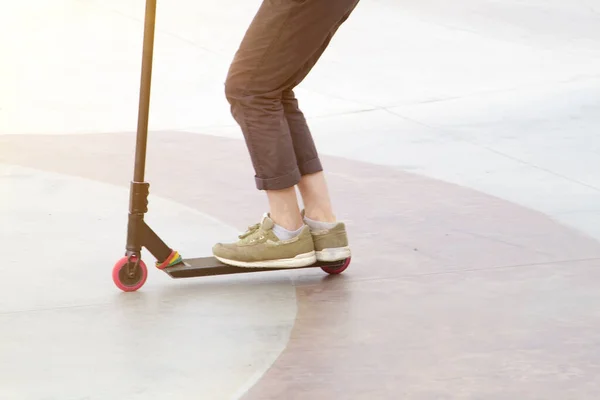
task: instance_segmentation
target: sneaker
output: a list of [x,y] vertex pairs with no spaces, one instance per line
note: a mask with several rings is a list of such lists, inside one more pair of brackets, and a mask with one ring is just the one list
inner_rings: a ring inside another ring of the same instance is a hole
[[351,252],[349,246],[347,234],[344,222],[338,222],[333,228],[326,230],[315,230],[311,231],[312,236],[316,253],[317,261],[328,262],[340,261],[351,257]]
[[274,221],[265,213],[261,222],[249,227],[247,231],[239,237],[238,242],[225,244],[219,243],[213,247],[213,255],[220,261],[225,264],[239,267],[256,268],[291,268],[308,266],[316,263],[316,258],[313,240],[308,226],[304,226],[300,234],[292,239],[283,241],[278,238],[273,231]]

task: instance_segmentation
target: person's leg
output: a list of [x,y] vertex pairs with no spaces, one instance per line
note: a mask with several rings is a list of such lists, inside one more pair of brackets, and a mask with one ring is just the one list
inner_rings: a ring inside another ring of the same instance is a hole
[[315,256],[318,261],[337,261],[349,258],[351,254],[345,223],[337,221],[331,203],[324,173],[318,172],[316,173],[303,175],[298,185],[305,206],[304,215],[304,222],[309,226],[313,240],[315,251]]
[[320,261],[336,261],[346,259],[351,256],[345,224],[337,221],[333,209],[325,177],[311,133],[292,90],[284,92],[284,108],[293,140],[295,153],[301,175],[298,186],[304,205],[304,221],[310,229],[315,249],[315,258]]
[[[232,114],[242,129],[255,172],[255,180],[258,189],[267,191],[271,214],[264,217],[261,223],[253,226],[236,243],[215,245],[213,252],[217,258],[226,263],[247,267],[278,266],[301,266],[315,262],[314,244],[308,227],[302,223],[294,188],[302,177],[296,158],[289,126],[283,110],[282,97],[284,91],[289,89],[302,80],[299,71],[305,75],[310,69],[311,60],[339,23],[339,19],[356,0],[281,0],[277,2],[264,1],[247,32],[230,67],[225,87],[226,96],[231,106]],[[294,230],[298,224],[302,224],[302,229]]]
[[300,109],[299,104],[292,90],[288,90],[283,93],[282,99],[285,113],[291,135],[296,159],[301,176],[298,186],[302,197],[305,208],[306,216],[317,220],[321,220],[332,223],[335,219],[323,170],[313,138],[304,115]]
[[341,222],[337,222],[333,210],[323,170],[313,138],[304,115],[294,94],[293,89],[308,73],[326,49],[337,30],[348,18],[358,3],[358,1],[353,1],[343,14],[338,19],[321,45],[297,73],[296,80],[290,89],[284,91],[282,98],[285,117],[288,123],[298,167],[301,175],[298,185],[305,207],[303,219],[310,228],[314,243],[317,261],[336,261],[345,259],[351,256],[345,224]]
[[309,127],[292,90],[284,91],[283,99],[284,110],[294,145],[294,150],[301,176],[298,186],[305,207],[303,219],[310,229],[315,249],[315,258],[320,261],[336,261],[346,259],[351,256],[345,224],[337,221],[332,206],[324,172]]

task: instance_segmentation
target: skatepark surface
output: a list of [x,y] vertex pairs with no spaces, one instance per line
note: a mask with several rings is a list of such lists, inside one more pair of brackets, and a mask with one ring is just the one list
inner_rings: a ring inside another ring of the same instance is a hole
[[[189,399],[226,400],[301,399],[508,399],[597,400],[600,396],[600,116],[600,1],[374,0],[361,2],[312,72],[296,91],[323,158],[337,215],[347,222],[353,254],[352,264],[342,276],[329,276],[318,269],[174,280],[154,267],[151,255],[143,253],[150,272],[146,285],[136,293],[122,293],[111,281],[111,267],[123,255],[137,119],[144,5],[142,0],[35,0],[0,3],[0,246],[3,278],[0,282],[0,399],[20,400]],[[260,1],[158,1],[147,176],[151,188],[148,224],[185,257],[209,256],[213,242],[232,239],[261,216],[267,204],[263,194],[255,190],[253,172],[241,133],[230,115],[223,88],[227,67]]]

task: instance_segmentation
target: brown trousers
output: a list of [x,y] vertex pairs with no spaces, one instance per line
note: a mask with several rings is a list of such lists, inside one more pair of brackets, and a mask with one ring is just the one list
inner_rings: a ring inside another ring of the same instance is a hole
[[336,31],[352,12],[359,0],[264,0],[245,35],[230,67],[225,86],[225,92],[233,116],[242,130],[255,172],[255,179],[258,190],[274,190],[292,187],[298,183],[302,175],[322,171],[322,166],[310,131],[293,90],[307,75],[323,53]]

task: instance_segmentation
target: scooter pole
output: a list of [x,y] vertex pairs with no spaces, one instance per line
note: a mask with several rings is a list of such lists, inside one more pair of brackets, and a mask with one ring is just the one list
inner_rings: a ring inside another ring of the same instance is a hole
[[143,43],[142,68],[141,75],[138,117],[137,135],[135,152],[134,181],[140,183],[144,181],[145,174],[146,154],[148,130],[149,112],[151,85],[153,56],[156,10],[156,4],[157,0],[146,0],[145,21]]
[[157,0],[146,0],[143,47],[138,115],[138,120],[135,153],[134,176],[130,186],[130,195],[129,214],[127,234],[127,253],[128,257],[135,256],[139,259],[139,254],[143,245],[148,241],[148,230],[144,222],[144,215],[148,210],[149,183],[144,182],[145,176],[146,155],[148,132],[149,111],[150,99],[154,42],[156,7]]

